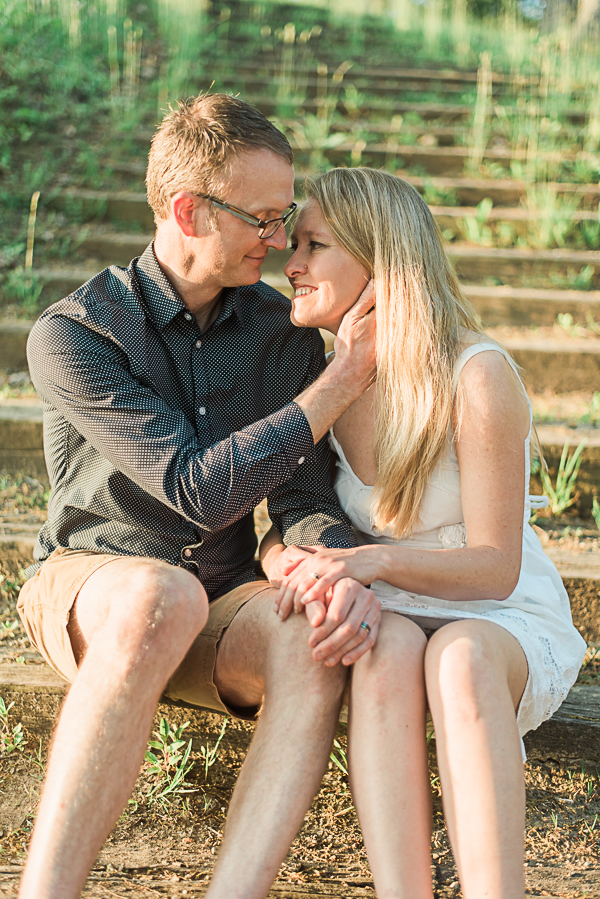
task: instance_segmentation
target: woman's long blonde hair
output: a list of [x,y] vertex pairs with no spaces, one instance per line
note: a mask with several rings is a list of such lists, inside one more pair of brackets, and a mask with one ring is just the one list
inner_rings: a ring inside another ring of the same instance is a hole
[[461,350],[461,329],[482,334],[481,322],[464,295],[444,249],[440,232],[424,200],[410,184],[387,173],[367,168],[348,169],[338,168],[305,182],[306,197],[317,202],[327,222],[342,247],[371,272],[375,287],[377,338],[377,406],[375,449],[378,471],[374,492],[373,523],[380,531],[390,525],[396,538],[411,533],[419,522],[419,509],[426,487],[452,434],[454,394],[453,374],[455,361]]

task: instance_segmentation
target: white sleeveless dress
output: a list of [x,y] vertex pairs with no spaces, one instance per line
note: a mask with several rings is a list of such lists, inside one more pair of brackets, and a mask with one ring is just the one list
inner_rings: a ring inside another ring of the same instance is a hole
[[[371,586],[384,609],[414,618],[427,632],[451,621],[469,618],[489,620],[503,627],[517,639],[526,656],[529,672],[526,686],[518,711],[517,721],[520,735],[536,728],[557,710],[575,681],[584,656],[586,644],[573,625],[568,597],[556,567],[545,554],[535,532],[529,524],[533,497],[529,498],[530,440],[528,435],[524,444],[525,461],[523,549],[520,576],[515,590],[506,600],[452,601],[406,592],[383,581],[376,581]],[[373,487],[365,485],[352,470],[337,439],[331,431],[331,444],[338,457],[335,489],[342,507],[349,517],[360,543],[396,544],[421,549],[460,548],[468,543],[462,510],[459,467],[454,441],[449,441],[447,453],[438,466],[426,490],[420,509],[421,528],[409,538],[397,540],[392,537],[389,528],[379,532],[374,530],[370,515]],[[483,341],[467,348],[458,358],[455,368],[455,385],[465,363],[475,355],[485,351],[503,351],[498,345]],[[507,354],[503,353],[517,375],[516,368]]]

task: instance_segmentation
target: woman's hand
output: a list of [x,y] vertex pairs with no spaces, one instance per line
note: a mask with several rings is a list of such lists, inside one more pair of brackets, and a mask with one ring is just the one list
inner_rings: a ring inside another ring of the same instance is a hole
[[283,620],[293,611],[300,612],[311,602],[318,601],[327,607],[330,603],[334,584],[344,578],[351,578],[361,584],[367,585],[380,578],[380,559],[384,546],[368,545],[346,549],[329,549],[321,547],[304,547],[313,553],[300,561],[282,579],[274,609]]

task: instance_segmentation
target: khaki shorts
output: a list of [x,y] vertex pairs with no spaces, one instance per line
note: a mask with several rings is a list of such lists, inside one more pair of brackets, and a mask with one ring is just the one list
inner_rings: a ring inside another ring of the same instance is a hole
[[[82,587],[92,574],[104,566],[124,557],[77,550],[59,548],[53,552],[36,573],[21,589],[17,609],[31,642],[57,674],[72,683],[77,673],[77,666],[67,628],[72,608]],[[206,625],[195,641],[189,655],[193,655],[194,665],[186,667],[185,659],[169,680],[163,694],[164,699],[228,714],[247,720],[254,720],[258,712],[257,708],[234,709],[226,706],[220,698],[213,678],[219,642],[224,632],[244,604],[271,587],[266,580],[257,580],[238,587],[209,604],[209,616]]]

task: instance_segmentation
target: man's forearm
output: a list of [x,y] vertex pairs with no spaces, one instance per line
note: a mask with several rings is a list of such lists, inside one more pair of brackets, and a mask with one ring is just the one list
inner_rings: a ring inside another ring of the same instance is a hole
[[318,379],[296,398],[296,402],[303,412],[310,426],[316,445],[342,414],[364,391],[370,383],[371,375],[356,370],[347,365],[339,365],[334,362],[324,371]]

